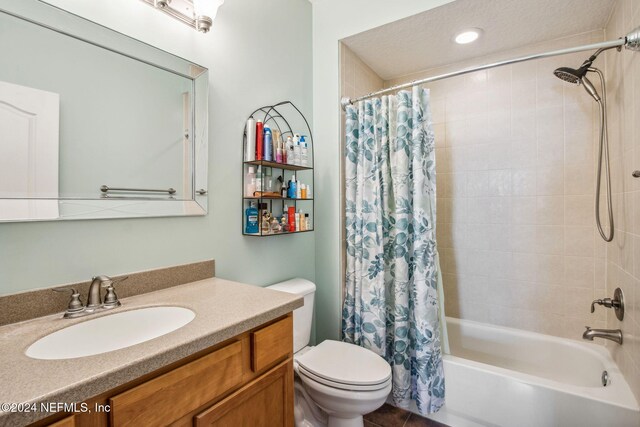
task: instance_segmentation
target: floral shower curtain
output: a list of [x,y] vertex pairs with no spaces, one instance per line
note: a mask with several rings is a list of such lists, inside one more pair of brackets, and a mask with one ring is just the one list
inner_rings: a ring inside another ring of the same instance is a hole
[[444,379],[441,353],[438,293],[438,268],[435,238],[436,208],[435,153],[428,90],[414,86],[412,91],[401,91],[396,95],[359,102],[357,106],[348,106],[346,113],[346,149],[345,153],[347,266],[342,325],[344,340],[367,348],[384,357],[392,367],[392,397],[397,406],[407,408],[413,399],[422,414],[436,412],[444,404]]

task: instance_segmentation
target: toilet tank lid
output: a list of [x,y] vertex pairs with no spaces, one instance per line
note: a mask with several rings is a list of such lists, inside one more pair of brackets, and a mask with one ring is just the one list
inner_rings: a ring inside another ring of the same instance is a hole
[[299,278],[296,278],[281,282],[280,282],[266,287],[269,289],[280,291],[303,296],[307,295],[311,293],[315,292],[316,288],[315,284],[305,279]]

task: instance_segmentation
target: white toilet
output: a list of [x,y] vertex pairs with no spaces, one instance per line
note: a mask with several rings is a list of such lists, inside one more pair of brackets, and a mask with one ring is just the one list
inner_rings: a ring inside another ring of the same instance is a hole
[[327,340],[314,347],[309,347],[315,289],[315,284],[304,279],[293,279],[267,287],[274,290],[296,294],[304,297],[304,306],[294,311],[294,368],[296,373],[295,386],[295,427],[315,427],[320,426],[341,427],[363,427],[363,414],[371,412],[383,405],[391,390],[391,368],[385,360],[371,351],[355,345],[337,341]]

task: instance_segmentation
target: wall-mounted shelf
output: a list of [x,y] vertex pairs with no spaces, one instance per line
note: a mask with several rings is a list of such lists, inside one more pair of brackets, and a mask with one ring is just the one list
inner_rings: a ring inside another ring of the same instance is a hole
[[[262,159],[254,160],[256,155],[248,156],[247,131],[246,126],[243,134],[242,201],[242,235],[256,237],[264,237],[280,235],[287,235],[311,232],[315,223],[314,212],[314,200],[312,192],[315,191],[313,167],[314,158],[313,153],[314,143],[311,129],[306,118],[294,104],[288,101],[284,101],[276,104],[256,109],[249,117],[270,126],[272,130],[277,130],[285,142],[288,136],[294,137],[297,133],[306,137],[308,162],[306,165],[291,164]],[[256,188],[256,193],[268,191],[280,193],[281,189],[277,177],[282,177],[285,186],[295,174],[297,180],[309,187],[310,194],[305,198],[278,197],[271,195],[248,195],[246,177],[250,167],[254,168],[255,174],[260,169],[262,179],[259,180],[263,188]],[[282,218],[284,214],[288,228],[288,213],[285,208],[293,207],[294,211],[308,216],[309,228],[301,230],[291,231],[287,228],[283,228]],[[256,204],[258,211],[258,233],[247,233],[247,217],[246,212],[252,203]],[[273,185],[271,189],[266,188],[267,176],[271,176]],[[268,214],[270,227],[263,226],[265,216],[264,211]],[[279,223],[279,228],[275,225],[273,219]]]
[[251,165],[269,167],[278,169],[291,170],[297,171],[300,170],[312,170],[313,167],[306,166],[302,166],[286,164],[274,162],[261,160],[257,160],[255,161],[245,161],[244,164],[247,165]]

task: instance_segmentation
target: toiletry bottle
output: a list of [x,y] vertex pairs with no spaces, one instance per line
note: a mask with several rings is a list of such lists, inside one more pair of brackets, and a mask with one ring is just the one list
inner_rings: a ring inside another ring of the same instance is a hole
[[273,144],[273,137],[271,129],[268,125],[264,125],[264,131],[263,146],[264,144],[263,152],[265,161],[273,161],[273,150],[272,152]]
[[245,197],[253,197],[256,190],[256,176],[255,171],[253,166],[249,166],[248,171],[245,176]]
[[280,222],[276,217],[272,216],[270,220],[271,232],[273,234],[275,234],[280,233],[282,228],[281,227]]
[[294,142],[291,136],[290,135],[287,139],[287,164],[293,165],[294,163]]
[[300,227],[300,210],[297,210],[299,211],[295,213],[295,226],[297,231],[302,231]]
[[298,199],[300,199],[302,198],[301,191],[302,183],[301,185],[300,181],[297,181],[296,186],[296,196],[294,196]]
[[273,192],[272,168],[265,167],[265,177],[263,183],[265,187],[264,191],[267,192]]
[[288,207],[288,218],[289,232],[294,232],[298,229],[296,229],[295,214],[295,207],[291,206],[292,207]]
[[270,226],[271,217],[269,213],[265,210],[264,210],[262,214],[262,218],[261,227],[262,234],[270,234],[271,230],[271,224]]
[[289,231],[288,220],[288,214],[286,209],[285,209],[281,218],[281,231],[283,232],[287,232]]
[[280,193],[282,198],[287,198],[288,196],[288,190],[283,178],[282,177],[278,178],[283,180],[281,182],[281,186]]
[[306,230],[311,230],[312,228],[310,221],[310,217],[308,213],[305,213],[305,226]]
[[251,161],[255,160],[256,138],[256,121],[252,118],[248,118],[246,125],[246,134],[245,157],[244,161]]
[[258,165],[257,170],[257,175],[256,173],[255,183],[256,187],[255,191],[260,192],[260,193],[264,191],[263,184],[262,167]]
[[296,165],[300,165],[301,163],[301,152],[300,141],[300,137],[297,133],[293,138],[294,148],[294,160],[293,164]]
[[308,166],[308,149],[306,139],[304,135],[300,137],[301,153],[301,158],[300,165],[305,167]]
[[299,231],[306,231],[306,226],[304,214],[299,209],[299,216],[300,222]]
[[257,121],[256,124],[256,145],[255,143],[256,149],[256,160],[263,160],[263,135],[264,137],[263,122],[261,121]]
[[307,189],[306,191],[307,186],[305,184],[301,184],[301,197],[302,199],[306,199],[307,197]]
[[287,164],[288,162],[288,155],[287,151],[288,145],[288,141],[289,137],[288,136],[287,141],[282,140],[281,142],[282,154],[282,162],[283,164]]
[[280,131],[277,129],[273,129],[271,130],[272,134],[272,160],[276,162],[277,162],[277,148],[278,148],[281,137]]
[[278,163],[283,163],[283,158],[282,141],[280,135],[278,131],[278,139],[275,140],[276,152],[276,156],[275,161]]
[[288,197],[294,200],[297,196],[297,187],[296,178],[294,174],[289,182],[289,186]]
[[251,201],[250,207],[246,209],[245,213],[246,217],[245,228],[245,233],[250,234],[254,234],[259,232],[258,223],[258,211],[256,207],[256,203]]

